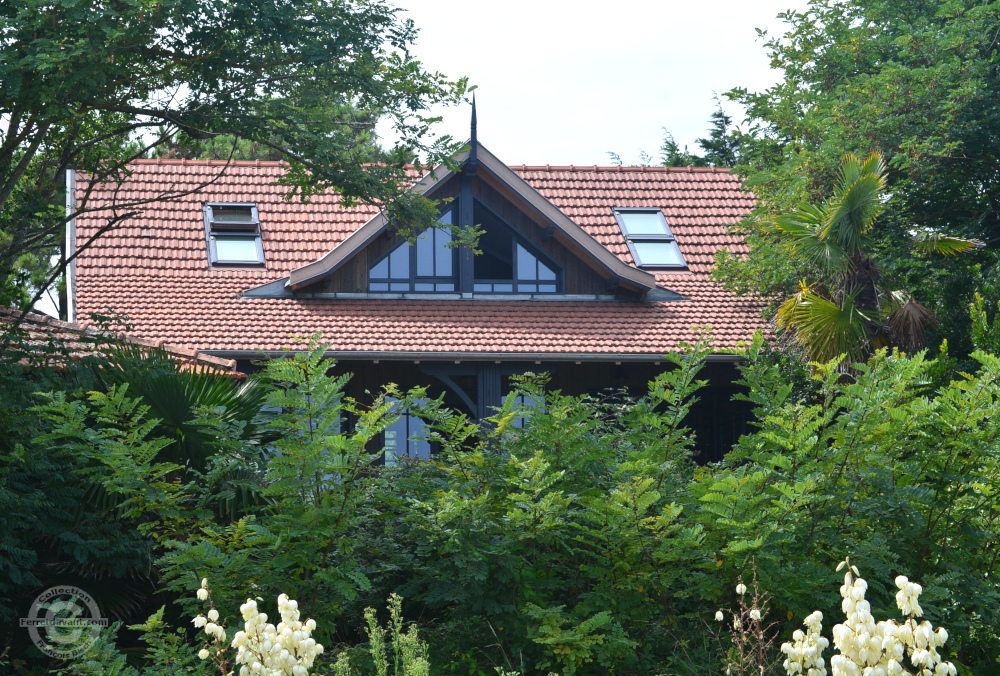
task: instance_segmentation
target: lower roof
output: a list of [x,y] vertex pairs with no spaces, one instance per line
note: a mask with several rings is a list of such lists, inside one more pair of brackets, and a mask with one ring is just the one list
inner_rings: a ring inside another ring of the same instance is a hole
[[196,369],[202,367],[235,372],[236,364],[234,360],[203,353],[196,349],[163,343],[163,341],[138,338],[119,333],[113,334],[104,333],[92,327],[86,327],[76,323],[65,322],[43,314],[23,313],[5,306],[0,306],[0,332],[8,330],[23,316],[18,325],[22,347],[32,352],[35,357],[43,356],[50,361],[57,362],[66,358],[75,359],[96,355],[109,342],[133,345],[144,348],[160,349],[179,363],[185,369]]
[[[542,301],[281,299],[240,297],[248,281],[236,275],[219,275],[208,271],[194,284],[189,276],[130,276],[88,279],[89,293],[78,301],[79,313],[97,312],[106,307],[130,307],[129,315],[138,335],[232,356],[254,352],[304,348],[301,339],[319,331],[339,356],[346,357],[353,352],[364,358],[394,352],[406,353],[408,357],[463,354],[537,359],[546,354],[619,358],[623,355],[658,357],[684,342],[694,342],[704,328],[711,331],[717,351],[735,349],[761,328],[760,306],[732,296],[710,281],[691,275],[674,275],[669,286],[691,299],[667,302],[627,301]],[[169,303],[134,303],[154,286],[159,296],[172,299]]]

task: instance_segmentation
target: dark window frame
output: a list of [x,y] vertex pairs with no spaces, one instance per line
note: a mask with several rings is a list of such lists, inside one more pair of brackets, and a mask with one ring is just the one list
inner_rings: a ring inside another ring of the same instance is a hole
[[[485,211],[501,226],[507,229],[512,234],[512,279],[473,279],[473,285],[479,284],[483,285],[512,284],[512,291],[482,291],[477,293],[490,293],[506,295],[522,295],[526,294],[549,295],[564,293],[564,269],[555,263],[552,259],[519,233],[510,223],[499,214],[480,200],[474,198],[474,203]],[[525,279],[519,279],[519,265],[517,253],[517,245],[521,245],[539,263],[543,264],[555,273],[555,280]],[[549,286],[554,285],[556,290],[552,292],[530,291],[518,291],[518,285],[524,285]]]
[[[210,266],[227,267],[264,267],[266,263],[262,243],[262,235],[259,218],[259,213],[256,203],[240,203],[211,202],[203,204],[203,211],[206,241]],[[246,239],[252,236],[255,240],[256,256],[256,261],[242,260],[228,260],[219,258],[216,244],[219,239]],[[214,212],[218,208],[250,208],[251,221],[243,222],[226,222],[213,220]]]
[[[509,231],[512,237],[512,279],[473,279],[473,288],[467,290],[475,293],[485,293],[503,295],[552,295],[564,293],[564,269],[523,236],[502,217],[489,207],[479,200],[474,198],[475,205],[483,209],[502,227]],[[406,245],[405,240],[395,244],[368,266],[367,279],[367,288],[369,293],[457,293],[461,292],[458,265],[458,249],[450,249],[453,253],[452,269],[453,273],[452,277],[422,276],[417,275],[417,245],[409,246],[409,276],[394,278],[372,277],[372,270],[386,260],[401,246]],[[555,273],[555,280],[523,279],[518,278],[519,268],[517,249],[519,245],[540,263]],[[475,285],[511,285],[511,291],[475,291]],[[519,291],[517,287],[525,285],[544,286],[555,286],[555,291]],[[435,284],[435,290],[417,290],[417,284]],[[438,284],[450,284],[454,287],[449,291],[436,289]],[[456,215],[456,206],[441,212],[441,216],[451,212],[453,219]],[[373,289],[373,284],[387,285],[387,289]],[[406,289],[392,289],[393,285],[406,285]]]
[[[368,291],[372,293],[454,293],[458,291],[458,248],[448,248],[452,258],[452,275],[445,277],[436,275],[430,276],[422,276],[417,274],[417,247],[415,242],[411,245],[404,240],[395,244],[368,266],[367,275],[367,283]],[[390,257],[399,247],[405,245],[409,247],[408,266],[408,278],[394,278],[372,277],[372,270]],[[430,284],[435,285],[435,290],[416,290],[416,284]],[[437,291],[436,287],[440,284],[452,284],[452,291]],[[372,290],[372,284],[386,284],[389,288],[382,290]],[[454,219],[454,208],[444,210],[440,214],[439,219],[451,212]],[[407,290],[392,289],[393,284],[400,285],[407,284]],[[437,265],[436,253],[433,268],[436,273]],[[435,226],[427,230],[440,229]],[[432,245],[432,252],[436,250]]]
[[[410,408],[398,410],[399,399],[392,397],[387,397],[385,402],[391,405],[390,414],[398,417],[393,424],[386,427],[380,434],[382,445],[382,464],[386,466],[398,466],[401,457],[416,460],[428,461],[433,460],[439,450],[437,442],[420,435],[430,433],[430,425]],[[392,438],[396,442],[396,446],[390,447],[388,432],[398,432],[392,428],[400,423],[405,427],[403,439]],[[418,447],[420,443],[426,444],[427,458],[421,458],[420,451]],[[395,450],[402,447],[406,454],[400,454]],[[388,455],[391,451],[394,457],[391,462]],[[416,427],[422,428],[414,431]]]
[[[670,270],[687,270],[688,266],[677,241],[663,213],[662,209],[650,207],[614,207],[613,212],[631,255],[637,267],[649,269]],[[673,242],[677,245],[682,264],[643,263],[634,244],[636,242],[642,243],[649,242]],[[663,234],[654,234],[640,233],[630,234],[623,214],[642,213],[658,215],[664,231]]]

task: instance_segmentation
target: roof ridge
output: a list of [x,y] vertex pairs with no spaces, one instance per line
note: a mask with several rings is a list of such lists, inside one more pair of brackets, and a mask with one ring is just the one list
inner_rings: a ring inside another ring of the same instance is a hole
[[694,167],[690,166],[680,167],[652,166],[592,165],[581,166],[577,165],[523,165],[510,165],[511,169],[517,171],[549,171],[572,172],[615,172],[662,173],[709,173],[728,174],[732,172],[730,167]]
[[[681,167],[647,166],[597,165],[508,165],[510,169],[517,171],[536,171],[589,173],[600,172],[674,173],[704,173],[729,174],[732,170],[728,167],[699,167],[687,166]],[[245,160],[215,160],[144,158],[131,161],[129,164],[175,166],[218,166],[259,167],[289,167],[289,163],[285,161]],[[415,169],[414,165],[407,164],[404,169]]]
[[285,167],[289,166],[289,162],[283,161],[247,160],[208,160],[186,159],[173,159],[155,158],[153,159],[142,158],[131,160],[128,164],[149,165],[200,166],[223,166],[227,165],[234,166],[273,167]]

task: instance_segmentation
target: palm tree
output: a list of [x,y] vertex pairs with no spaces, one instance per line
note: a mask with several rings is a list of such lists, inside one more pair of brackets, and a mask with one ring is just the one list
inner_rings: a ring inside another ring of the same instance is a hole
[[[826,361],[847,354],[849,363],[863,358],[875,348],[894,346],[910,351],[922,348],[925,330],[935,321],[930,311],[914,299],[908,291],[890,288],[880,271],[877,262],[869,255],[872,228],[884,205],[886,184],[884,163],[880,154],[874,153],[863,161],[851,153],[842,159],[838,183],[831,198],[819,205],[804,204],[790,214],[773,218],[767,230],[784,236],[791,254],[808,262],[819,272],[820,280],[812,283],[801,281],[799,291],[783,303],[776,314],[777,325],[815,361]],[[921,253],[956,254],[982,246],[978,240],[965,240],[933,232],[916,232],[912,244]]]

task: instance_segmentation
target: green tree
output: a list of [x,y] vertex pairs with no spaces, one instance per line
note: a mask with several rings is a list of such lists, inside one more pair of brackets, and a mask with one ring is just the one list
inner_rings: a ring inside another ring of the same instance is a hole
[[[68,257],[61,251],[65,225],[74,215],[95,209],[88,199],[96,185],[126,178],[128,161],[156,153],[159,147],[230,143],[230,149],[215,148],[222,158],[250,144],[290,163],[284,182],[290,194],[305,197],[332,188],[349,204],[361,201],[388,209],[401,230],[432,220],[433,206],[407,193],[405,164],[419,155],[432,162],[450,156],[457,147],[448,137],[432,138],[427,108],[434,103],[456,103],[465,92],[465,80],[450,81],[439,73],[429,73],[406,51],[416,36],[416,28],[385,1],[308,0],[304,2],[189,0],[125,0],[115,3],[69,0],[26,0],[0,6],[0,230],[0,302],[27,306],[59,277]],[[123,199],[95,237],[136,214],[150,201],[177,196],[169,190],[143,199]],[[68,168],[80,171],[82,196],[67,214],[62,176]],[[372,124],[377,119],[389,119],[399,139],[391,148],[380,149],[373,143]],[[62,253],[60,263],[52,265],[49,258]]]
[[660,150],[661,165],[671,167],[693,166],[698,167],[734,167],[739,160],[740,146],[740,138],[737,128],[733,125],[731,116],[726,114],[716,97],[717,108],[710,117],[709,137],[695,140],[702,151],[701,155],[689,152],[686,145],[682,151],[671,133],[664,128],[664,140]]
[[[766,227],[771,217],[823,199],[837,185],[839,160],[846,152],[864,156],[876,151],[883,153],[892,190],[869,251],[887,275],[908,289],[942,321],[931,333],[932,341],[944,336],[958,355],[970,353],[968,305],[975,290],[987,291],[995,301],[997,244],[1000,233],[1000,89],[999,4],[964,1],[931,4],[916,0],[813,0],[803,12],[782,13],[787,31],[764,39],[773,66],[784,74],[776,85],[758,93],[738,87],[725,95],[747,108],[737,171],[758,199],[758,207],[741,228],[748,236],[751,256],[720,255],[720,279],[735,291],[773,297],[793,293],[804,273],[802,261],[790,260]],[[913,230],[981,239],[988,246],[963,258],[930,257],[908,246]]]
[[[876,220],[882,211],[885,188],[885,168],[881,155],[873,154],[865,160],[849,155],[842,159],[838,183],[832,196],[820,205],[802,205],[790,214],[773,218],[769,228],[783,236],[783,250],[817,273],[811,283],[802,280],[800,290],[779,308],[776,319],[779,328],[787,330],[812,360],[827,361],[846,353],[851,360],[866,357],[873,348],[890,344],[912,351],[923,348],[925,330],[934,319],[928,310],[913,299],[909,292],[890,287],[869,252]],[[981,243],[933,233],[921,233],[914,236],[911,246],[925,253],[955,254],[975,249]]]

